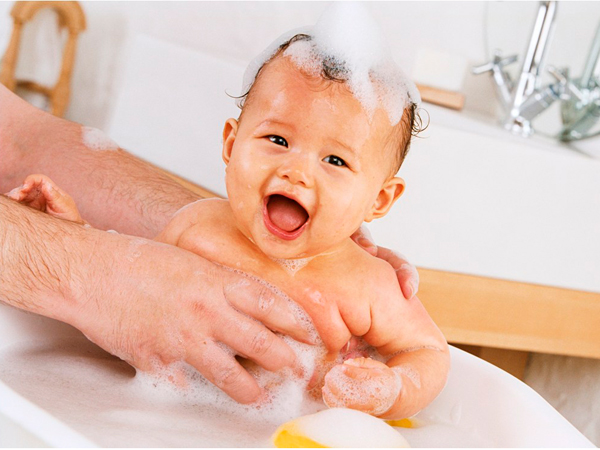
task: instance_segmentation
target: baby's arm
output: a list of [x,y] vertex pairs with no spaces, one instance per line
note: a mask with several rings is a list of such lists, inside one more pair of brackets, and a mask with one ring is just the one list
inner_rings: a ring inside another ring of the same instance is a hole
[[204,199],[201,199],[186,205],[176,212],[164,228],[154,239],[156,241],[178,246],[179,240],[181,236],[198,222],[202,216],[201,210],[203,205],[206,203]]
[[71,197],[57,186],[54,182],[44,175],[34,174],[27,177],[21,186],[14,189],[7,194],[8,197],[20,203],[51,215],[58,218],[84,224],[85,222],[81,217],[74,201]]
[[[397,293],[389,292],[388,287],[397,286],[397,282],[393,279],[378,286],[387,286],[371,304],[371,321],[369,330],[364,336],[365,341],[377,348],[382,355],[391,357],[386,364],[367,358],[354,358],[334,367],[326,376],[323,391],[323,399],[329,407],[347,407],[360,410],[376,416],[388,419],[397,419],[411,417],[430,403],[444,387],[450,365],[449,350],[445,339],[416,296],[405,302],[390,301],[397,298]],[[383,294],[388,289],[388,296]]]

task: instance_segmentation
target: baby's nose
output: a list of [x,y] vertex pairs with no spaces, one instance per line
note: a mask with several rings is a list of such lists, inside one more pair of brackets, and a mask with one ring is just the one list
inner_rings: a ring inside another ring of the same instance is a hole
[[278,174],[281,178],[286,180],[295,185],[301,185],[305,187],[312,187],[313,181],[313,170],[312,165],[309,159],[306,155],[301,155],[295,156],[289,155],[285,163],[280,166]]

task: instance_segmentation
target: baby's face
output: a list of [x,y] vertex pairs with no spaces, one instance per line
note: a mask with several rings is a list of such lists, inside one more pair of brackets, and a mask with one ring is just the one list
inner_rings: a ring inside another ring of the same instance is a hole
[[300,72],[288,58],[278,57],[263,68],[239,124],[232,118],[225,124],[223,158],[227,164],[226,181],[229,200],[239,229],[265,253],[273,258],[303,258],[334,251],[366,220],[384,215],[403,189],[402,179],[390,177],[392,152],[385,145],[391,127],[386,113],[378,109],[370,122],[362,106],[343,83],[325,82],[319,77],[312,78]]

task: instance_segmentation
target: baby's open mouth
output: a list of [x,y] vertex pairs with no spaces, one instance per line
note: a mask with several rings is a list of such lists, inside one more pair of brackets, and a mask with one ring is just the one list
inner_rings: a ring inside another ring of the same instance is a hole
[[305,208],[296,201],[283,195],[277,194],[266,196],[264,206],[264,221],[267,228],[270,232],[283,239],[290,240],[297,238],[302,233],[309,218],[309,215]]

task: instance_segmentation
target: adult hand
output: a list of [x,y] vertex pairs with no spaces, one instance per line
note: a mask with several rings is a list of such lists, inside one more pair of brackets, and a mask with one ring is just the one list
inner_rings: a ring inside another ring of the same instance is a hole
[[255,380],[235,359],[235,353],[249,358],[268,370],[277,370],[295,363],[295,353],[269,329],[279,331],[304,342],[310,341],[309,333],[296,320],[286,300],[257,282],[222,268],[186,250],[136,237],[114,234],[60,220],[0,197],[0,299],[8,304],[69,323],[79,329],[93,342],[143,371],[162,372],[172,363],[184,360],[237,401],[248,404],[262,394]]
[[404,256],[392,250],[378,246],[375,244],[367,227],[363,224],[351,237],[356,243],[372,255],[387,261],[395,270],[403,295],[407,300],[416,295],[419,285],[419,275],[415,266],[410,263]]
[[[224,269],[185,250],[143,239],[125,236],[100,236],[96,237],[95,249],[113,247],[112,251],[101,256],[96,252],[84,270],[86,283],[78,287],[86,299],[71,320],[92,341],[143,371],[156,372],[177,361],[185,361],[238,402],[246,404],[257,399],[261,393],[258,383],[235,359],[236,354],[252,360],[268,370],[275,371],[295,364],[295,353],[270,330],[278,331],[304,342],[310,342],[310,335],[296,320],[285,299],[255,281]],[[111,270],[98,277],[98,271],[106,271],[106,264],[116,266],[116,270]]]

